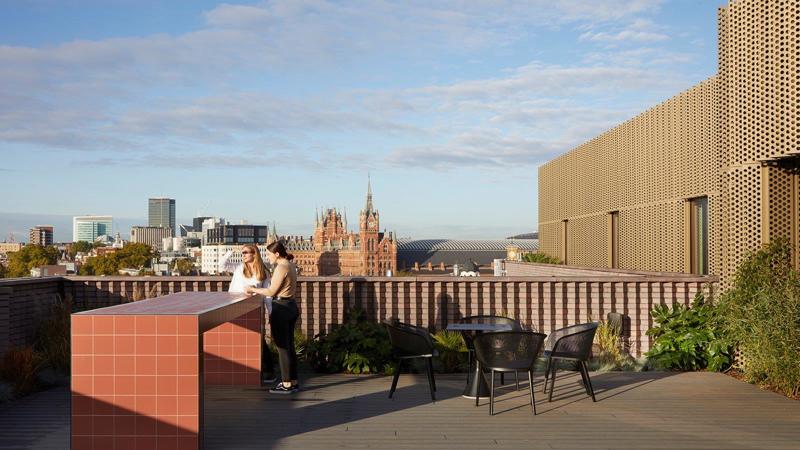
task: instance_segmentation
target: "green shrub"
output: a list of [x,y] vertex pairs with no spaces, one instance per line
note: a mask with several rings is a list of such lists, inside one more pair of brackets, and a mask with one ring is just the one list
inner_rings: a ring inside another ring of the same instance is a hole
[[31,346],[11,348],[4,356],[0,368],[0,376],[13,385],[14,393],[18,396],[22,396],[35,391],[38,387],[36,381],[36,376],[42,365],[42,360],[41,356],[37,354]]
[[452,331],[442,330],[432,335],[434,345],[439,354],[439,362],[436,367],[443,373],[448,373],[459,372],[466,368],[467,362],[467,347],[460,332]]
[[671,308],[665,305],[656,305],[651,312],[657,326],[647,331],[647,335],[655,339],[653,347],[646,355],[658,367],[666,369],[693,370],[707,369],[713,371],[722,370],[730,364],[730,345],[714,327],[716,310],[712,302],[706,302],[703,294],[698,292],[691,307],[679,304]]
[[629,354],[623,351],[621,337],[616,331],[614,327],[607,322],[601,321],[596,332],[595,337],[596,351],[589,362],[590,370],[605,372],[610,371],[640,371],[644,369],[643,361],[638,361]]
[[35,342],[34,349],[42,358],[42,364],[59,373],[65,374],[69,373],[71,359],[70,352],[70,325],[71,303],[68,298],[65,302],[59,299],[52,305],[46,317],[38,323],[35,334]]
[[599,348],[600,352],[608,355],[616,360],[622,358],[621,342],[620,337],[612,326],[607,321],[601,321],[597,329],[595,336],[595,341]]
[[717,324],[737,347],[742,358],[741,371],[745,380],[774,388],[790,396],[800,396],[800,278],[792,263],[790,243],[781,239],[769,244],[759,251],[749,255],[738,269],[733,281],[733,287],[720,298]]
[[315,371],[330,373],[344,371],[357,374],[378,373],[384,372],[391,359],[391,346],[388,335],[383,325],[367,321],[364,311],[354,308],[347,312],[345,322],[332,330],[330,333],[318,335],[307,343],[306,350],[306,359]]
[[522,256],[522,260],[525,262],[535,263],[554,264],[562,264],[561,260],[555,257],[553,257],[544,253],[537,252],[533,253],[527,253]]

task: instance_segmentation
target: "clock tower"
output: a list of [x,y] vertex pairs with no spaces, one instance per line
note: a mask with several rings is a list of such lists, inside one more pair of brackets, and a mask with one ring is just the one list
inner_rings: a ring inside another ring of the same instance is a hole
[[368,184],[365,208],[360,212],[360,225],[359,229],[364,271],[367,276],[378,276],[383,275],[383,265],[379,256],[379,247],[381,242],[379,230],[380,223],[379,212],[374,209],[370,178],[368,176]]

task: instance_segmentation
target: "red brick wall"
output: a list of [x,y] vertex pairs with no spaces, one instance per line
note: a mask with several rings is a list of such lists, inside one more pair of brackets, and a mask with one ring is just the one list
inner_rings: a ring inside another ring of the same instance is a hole
[[[598,276],[486,277],[465,279],[446,276],[426,277],[363,278],[359,277],[301,277],[298,281],[298,306],[302,312],[297,325],[309,336],[328,331],[343,321],[345,310],[357,305],[365,310],[369,318],[376,321],[396,317],[402,321],[438,329],[467,315],[504,313],[519,319],[524,324],[546,333],[567,325],[605,318],[608,312],[621,312],[630,318],[628,333],[633,353],[638,356],[650,348],[651,340],[644,334],[653,324],[649,312],[654,304],[689,304],[697,292],[703,290],[708,283],[717,285],[717,278],[688,276],[680,274],[635,276],[609,273]],[[132,300],[134,291],[153,296],[185,291],[221,291],[227,289],[228,278],[223,277],[67,277],[63,288],[74,296],[76,308],[87,309],[106,306]],[[4,294],[0,291],[0,314]],[[0,290],[6,285],[0,282]]]

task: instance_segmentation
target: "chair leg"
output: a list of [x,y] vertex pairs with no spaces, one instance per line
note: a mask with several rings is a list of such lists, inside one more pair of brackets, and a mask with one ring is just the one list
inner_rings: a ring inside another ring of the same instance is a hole
[[502,387],[505,384],[504,379],[504,372],[500,372],[500,383]]
[[593,402],[596,402],[596,400],[592,384],[591,383],[590,376],[589,378],[588,368],[585,361],[581,361],[580,363],[584,373],[585,373],[586,379],[588,385],[588,389],[593,400]]
[[389,398],[391,399],[396,389],[396,387],[399,377],[402,366],[402,359],[398,359],[396,365],[392,383],[389,394]]
[[467,351],[468,355],[468,364],[466,376],[466,383],[469,383],[469,377],[471,372],[472,362],[472,352],[469,350]]
[[519,391],[519,378],[518,373],[519,372],[515,371],[515,376],[516,390]]
[[[491,372],[490,394],[490,416],[494,415],[493,414],[494,391],[494,386],[495,372],[493,369]],[[501,375],[502,377],[502,372]]]
[[552,358],[548,356],[547,360],[543,386],[543,393],[547,393],[547,387],[548,381],[550,374],[552,362]]
[[436,384],[433,367],[432,358],[429,358],[428,361],[429,371],[430,369],[432,383],[434,392],[438,391],[437,390]]
[[534,392],[533,376],[533,372],[532,370],[528,372],[528,376],[530,389],[530,394],[531,404],[532,410],[534,415],[536,415],[536,410]]
[[584,387],[585,391],[587,395],[590,395],[586,374],[584,373],[584,369],[582,363],[583,362],[578,362],[578,370],[580,374],[582,379],[582,383]]
[[[476,376],[480,376],[480,364],[478,360],[476,358]],[[478,407],[479,405],[479,394],[476,394],[475,401],[475,406]]]
[[427,372],[430,392],[432,401],[436,402],[435,401],[435,384],[433,376],[432,363],[431,358],[426,358],[427,362]]
[[551,371],[551,380],[548,395],[548,401],[551,402],[556,378],[557,370],[557,366],[554,364],[551,368],[550,373]]

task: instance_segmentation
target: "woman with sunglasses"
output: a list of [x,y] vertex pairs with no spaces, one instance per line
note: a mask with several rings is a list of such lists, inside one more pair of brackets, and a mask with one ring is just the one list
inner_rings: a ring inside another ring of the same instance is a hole
[[[220,266],[233,274],[228,292],[243,293],[250,287],[265,288],[270,286],[269,272],[261,257],[260,252],[255,244],[244,244],[241,250],[243,263],[238,265],[228,263],[233,251],[228,252],[221,258]],[[272,354],[264,340],[266,324],[262,331],[262,350],[261,379],[262,384],[268,384],[276,381],[273,367]],[[272,311],[272,300],[269,296],[264,298],[265,306],[269,315]]]
[[274,269],[269,287],[265,288],[253,287],[246,287],[246,293],[257,293],[274,299],[272,312],[270,318],[272,337],[278,349],[282,381],[269,391],[278,394],[291,394],[297,392],[299,388],[297,373],[297,357],[295,349],[294,336],[295,325],[299,316],[299,311],[295,301],[297,273],[296,265],[292,262],[293,256],[287,252],[285,247],[279,240],[267,246],[267,257]]

